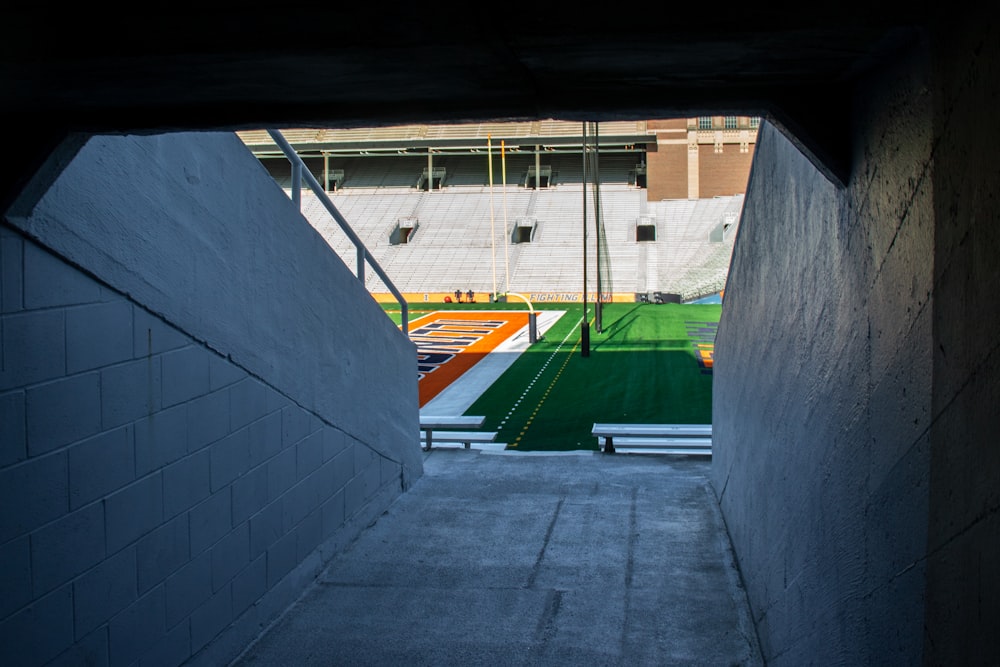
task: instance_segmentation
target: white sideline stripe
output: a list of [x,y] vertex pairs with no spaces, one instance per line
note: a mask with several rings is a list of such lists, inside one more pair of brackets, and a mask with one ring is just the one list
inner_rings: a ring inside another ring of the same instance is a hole
[[[504,373],[529,346],[529,336],[528,325],[525,325],[463,374],[423,407],[420,411],[423,414],[461,415]],[[542,336],[566,311],[550,310],[536,311],[536,331],[538,336]]]

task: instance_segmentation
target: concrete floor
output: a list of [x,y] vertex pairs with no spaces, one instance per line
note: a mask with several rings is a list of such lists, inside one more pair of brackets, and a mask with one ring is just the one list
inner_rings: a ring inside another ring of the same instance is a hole
[[334,559],[305,595],[233,664],[241,666],[374,665],[762,665],[745,597],[716,500],[709,483],[709,460],[659,455],[580,452],[558,454],[496,453],[445,449],[425,453],[425,474],[342,554]]

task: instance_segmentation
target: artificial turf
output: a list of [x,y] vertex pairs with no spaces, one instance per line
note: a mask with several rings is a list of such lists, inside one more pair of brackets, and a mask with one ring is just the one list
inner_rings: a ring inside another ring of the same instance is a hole
[[[561,303],[536,305],[536,310],[565,310],[565,314],[468,408],[466,414],[485,415],[484,429],[498,431],[498,441],[521,451],[597,449],[597,440],[589,434],[594,422],[643,423],[711,423],[712,370],[699,361],[698,344],[710,348],[723,306],[716,304],[665,304],[615,303],[603,305],[602,330],[599,334],[594,323],[594,304],[589,304],[589,355],[584,356],[581,346],[582,305]],[[509,303],[485,304],[435,304],[433,310],[526,309],[524,304]]]

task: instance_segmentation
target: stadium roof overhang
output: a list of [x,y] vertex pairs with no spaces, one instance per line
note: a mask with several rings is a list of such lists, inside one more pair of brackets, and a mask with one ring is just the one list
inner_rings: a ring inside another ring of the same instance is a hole
[[[543,123],[506,123],[451,125],[417,125],[353,130],[315,129],[283,130],[283,135],[298,154],[304,157],[328,155],[346,157],[385,156],[468,155],[486,153],[491,150],[526,154],[581,153],[583,141],[583,123],[547,121]],[[602,152],[621,153],[655,151],[657,139],[655,133],[645,131],[645,122],[613,122],[588,125],[587,143],[593,146],[596,140]],[[281,157],[281,152],[265,130],[237,132],[252,152],[260,158]]]
[[[333,155],[348,157],[418,155],[427,155],[428,151],[435,155],[467,155],[486,153],[489,149],[499,153],[501,146],[509,153],[579,153],[583,145],[582,140],[571,141],[563,137],[542,138],[536,143],[529,144],[522,141],[501,138],[491,145],[486,142],[474,143],[460,141],[438,142],[412,142],[404,144],[374,144],[355,142],[348,143],[292,144],[296,152],[303,157]],[[644,153],[648,150],[656,150],[656,138],[634,136],[630,137],[601,137],[599,143],[601,151],[609,153]],[[247,145],[258,158],[281,157],[281,151],[274,145]]]

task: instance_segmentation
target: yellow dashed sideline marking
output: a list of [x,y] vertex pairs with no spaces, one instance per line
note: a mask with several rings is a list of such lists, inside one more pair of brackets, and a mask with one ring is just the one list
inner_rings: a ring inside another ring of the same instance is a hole
[[557,372],[535,407],[521,431],[513,443],[507,446],[511,448],[516,448],[531,425],[535,417],[556,383],[581,342],[578,338],[572,349],[567,355],[562,365]]

